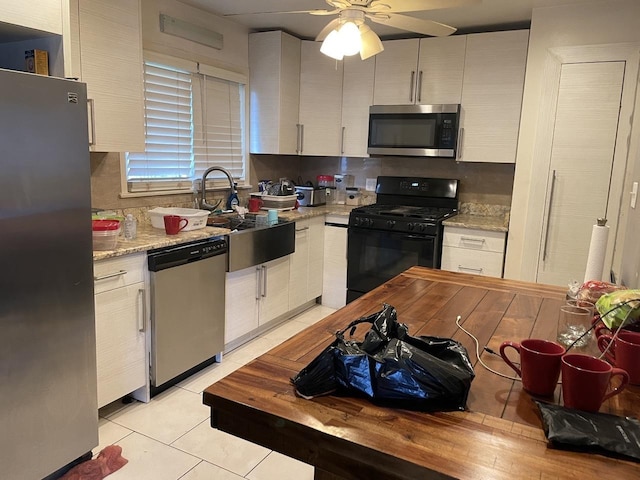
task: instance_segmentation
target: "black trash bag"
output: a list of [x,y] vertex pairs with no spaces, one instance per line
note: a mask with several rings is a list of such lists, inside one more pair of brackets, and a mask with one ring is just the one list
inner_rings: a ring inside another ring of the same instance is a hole
[[[354,321],[344,329],[336,333],[336,340],[295,376],[291,380],[295,386],[297,394],[308,399],[337,391],[346,394],[363,395],[377,403],[395,407],[416,409],[426,411],[464,410],[474,371],[466,350],[462,345],[451,339],[425,336],[413,337],[408,334],[407,326],[398,322],[395,307],[385,304],[381,311]],[[371,327],[362,342],[344,339],[344,334],[349,329],[352,336],[359,323],[371,323]]]
[[633,418],[600,413],[594,413],[582,411],[536,401],[540,410],[546,437],[557,448],[618,455],[636,461],[640,461],[640,421]]

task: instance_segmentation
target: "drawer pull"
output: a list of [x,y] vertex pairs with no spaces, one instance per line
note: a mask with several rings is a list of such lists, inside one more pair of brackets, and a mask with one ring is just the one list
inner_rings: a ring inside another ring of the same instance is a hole
[[309,227],[302,227],[304,228],[296,229],[294,230],[297,232],[301,232],[309,230]]
[[94,281],[98,281],[110,278],[112,278],[124,275],[128,273],[126,270],[118,270],[120,271],[100,276],[94,276]]
[[144,333],[146,330],[146,315],[147,317],[146,308],[146,293],[145,289],[138,289],[138,295],[141,300],[141,308],[138,315],[138,327],[139,325],[138,331]]
[[471,271],[476,272],[479,274],[480,274],[483,272],[483,268],[477,268],[467,267],[460,265],[458,265],[458,269],[461,270]]
[[468,242],[485,243],[486,240],[483,238],[464,237],[463,237],[461,237],[461,241]]

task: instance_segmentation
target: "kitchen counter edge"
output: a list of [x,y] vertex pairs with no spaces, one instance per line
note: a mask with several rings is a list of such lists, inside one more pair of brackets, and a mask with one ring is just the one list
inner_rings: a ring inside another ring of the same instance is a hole
[[459,214],[443,221],[443,225],[448,226],[458,227],[500,232],[508,232],[508,216],[490,216],[467,214]]

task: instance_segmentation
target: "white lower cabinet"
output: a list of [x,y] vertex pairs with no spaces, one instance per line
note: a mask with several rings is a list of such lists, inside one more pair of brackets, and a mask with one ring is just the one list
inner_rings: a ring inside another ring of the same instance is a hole
[[503,271],[505,243],[506,234],[502,232],[490,231],[459,227],[445,226],[443,242],[441,269],[451,271],[487,276],[502,277]]
[[337,309],[346,305],[347,261],[347,229],[348,217],[344,217],[327,215],[325,220],[324,241],[325,249],[323,271],[322,305]]
[[323,274],[324,239],[324,216],[296,221],[295,244],[295,252],[291,256],[289,287],[289,310],[292,311],[308,302],[313,300],[322,295],[323,286],[322,282]]
[[148,365],[146,361],[146,334],[148,323],[147,314],[148,310],[145,284],[146,266],[146,254],[136,254],[94,262],[95,315],[96,327],[98,407],[101,407],[138,389],[146,386],[148,382]]
[[225,324],[225,345],[227,349],[235,347],[256,335],[261,327],[273,320],[286,314],[289,310],[288,303],[290,264],[290,257],[286,256],[260,265],[233,272],[229,272],[226,277]]

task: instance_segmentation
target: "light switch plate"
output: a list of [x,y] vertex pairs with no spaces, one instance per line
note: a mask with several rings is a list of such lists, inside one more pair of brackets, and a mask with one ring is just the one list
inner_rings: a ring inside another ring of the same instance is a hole
[[376,188],[377,180],[376,178],[366,178],[366,182],[365,189],[368,191],[375,191]]

